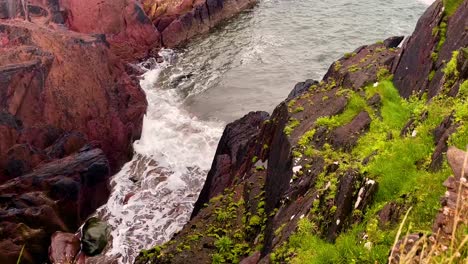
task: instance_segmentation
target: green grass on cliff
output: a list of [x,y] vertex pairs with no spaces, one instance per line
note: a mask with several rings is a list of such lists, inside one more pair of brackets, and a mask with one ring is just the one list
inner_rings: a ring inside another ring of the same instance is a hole
[[443,2],[445,10],[445,13],[449,16],[453,15],[461,4],[463,3],[463,0],[444,0]]
[[[466,123],[468,119],[468,110],[466,106],[468,95],[468,80],[462,84],[457,98],[442,96],[436,97],[426,104],[426,98],[405,100],[401,98],[390,80],[385,80],[375,87],[371,86],[365,88],[366,98],[359,99],[355,98],[354,102],[363,102],[377,93],[382,97],[380,113],[370,111],[373,120],[367,134],[361,137],[351,155],[361,160],[372,155],[375,155],[366,166],[357,165],[366,175],[379,183],[379,188],[373,204],[367,211],[362,222],[353,226],[346,232],[341,234],[333,244],[325,241],[315,235],[313,222],[304,218],[300,223],[297,232],[289,238],[289,242],[272,255],[272,261],[282,257],[293,263],[386,263],[389,251],[393,243],[399,223],[379,226],[377,214],[388,202],[393,201],[405,208],[413,207],[408,219],[411,225],[402,231],[429,233],[432,227],[432,223],[440,205],[440,198],[446,190],[442,183],[451,173],[446,161],[444,161],[441,169],[434,172],[429,169],[432,154],[435,148],[433,130],[448,116],[453,112],[459,125],[458,131],[450,137],[450,144],[464,149],[468,142]],[[341,124],[350,121],[357,111],[354,107],[339,116],[325,119],[328,125],[337,123],[329,120],[337,120]],[[402,130],[411,118],[415,120],[406,135],[399,136]],[[365,108],[361,105],[353,103],[361,110]]]
[[350,92],[349,100],[347,105],[345,111],[340,115],[329,117],[322,117],[316,120],[316,125],[321,126],[326,126],[330,128],[335,128],[341,126],[350,122],[362,111],[368,107],[365,99],[358,94],[354,92]]

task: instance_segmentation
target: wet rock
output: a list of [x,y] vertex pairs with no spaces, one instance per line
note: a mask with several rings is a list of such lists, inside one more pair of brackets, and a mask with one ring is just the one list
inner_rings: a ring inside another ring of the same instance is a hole
[[110,233],[110,227],[104,222],[94,217],[87,220],[83,227],[82,232],[82,236],[81,241],[82,249],[85,254],[89,256],[94,256],[100,254],[107,244],[108,237]]
[[75,234],[69,233],[57,232],[52,235],[51,240],[51,244],[49,248],[49,259],[52,264],[73,263],[77,254],[80,250],[80,241]]
[[249,8],[257,2],[256,0],[180,0],[174,1],[170,0],[142,0],[143,5],[146,12],[161,33],[161,37],[162,45],[166,47],[175,47],[185,43],[187,40],[196,35],[205,33],[224,20],[232,17],[245,9]]
[[255,252],[255,253],[248,257],[244,259],[239,263],[241,264],[257,264],[259,262],[261,255],[261,253],[259,252]]
[[404,36],[393,36],[395,37],[391,37],[385,40],[384,41],[384,45],[388,48],[394,48],[398,47],[403,40],[404,38]]
[[72,232],[76,230],[85,219],[101,205],[106,202],[109,194],[108,182],[110,175],[109,164],[102,150],[96,149],[85,149],[75,154],[40,166],[30,173],[14,179],[0,185],[0,225],[2,229],[0,236],[0,245],[13,244],[17,246],[8,248],[5,252],[0,246],[0,260],[7,259],[15,253],[17,257],[21,248],[25,244],[25,256],[30,256],[35,261],[45,261],[47,257],[47,249],[51,235],[57,231]]
[[227,125],[220,140],[210,172],[209,172],[204,186],[196,203],[192,215],[192,219],[207,201],[213,197],[221,193],[225,188],[229,186],[243,164],[247,159],[247,148],[250,142],[254,141],[259,133],[259,128],[270,115],[265,112],[251,112],[239,120]]
[[300,82],[296,84],[294,88],[289,94],[286,100],[289,100],[301,95],[303,93],[309,89],[312,85],[316,85],[320,83],[319,82],[315,80],[309,79],[304,82]]

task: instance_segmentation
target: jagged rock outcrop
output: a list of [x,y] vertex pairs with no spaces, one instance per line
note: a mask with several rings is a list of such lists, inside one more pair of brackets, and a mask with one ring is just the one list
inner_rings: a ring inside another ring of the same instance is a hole
[[[451,60],[453,51],[461,47],[465,47],[468,42],[468,33],[466,29],[468,25],[467,19],[468,13],[468,1],[461,2],[460,6],[454,14],[447,14],[444,10],[443,1],[437,1],[432,4],[418,22],[414,34],[405,41],[401,55],[394,68],[394,82],[403,97],[408,97],[415,93],[420,93],[427,92],[430,99],[444,90],[444,72],[442,70],[447,62]],[[467,78],[468,74],[465,68],[463,75],[448,87],[445,88],[449,90],[451,95],[456,95],[456,92],[462,80]]]
[[196,215],[210,199],[222,193],[226,187],[232,186],[234,180],[238,175],[242,174],[248,169],[244,165],[249,154],[248,152],[258,136],[259,128],[270,115],[265,112],[252,112],[233,123],[227,125],[220,140],[211,169],[208,175],[203,188],[195,205],[192,214],[192,218]]
[[83,33],[94,34],[105,34],[111,50],[120,57],[128,61],[144,58],[151,52],[161,47],[160,34],[146,15],[138,1],[118,0],[89,0],[85,1],[69,0],[61,0],[60,4],[65,13],[65,23],[71,30]]
[[[66,27],[71,30],[78,32],[90,34],[104,34],[106,40],[114,54],[127,61],[145,58],[152,49],[160,48],[161,45],[159,32],[153,25],[138,2],[134,0],[128,1],[123,0],[113,1],[101,1],[89,0],[85,1],[71,0],[28,0],[28,16],[29,20],[36,24],[43,25],[50,25],[56,27]],[[20,0],[0,1],[0,19],[13,18],[25,18],[24,10]]]
[[237,14],[243,10],[250,7],[256,3],[256,0],[178,0],[174,1],[170,0],[141,0],[146,11],[161,34],[161,41],[163,46],[168,47],[175,47],[184,43],[189,39],[196,35],[208,32],[212,28],[222,21],[231,17]]
[[[146,102],[144,94],[136,81],[131,79],[125,72],[123,65],[108,49],[106,43],[103,39],[75,33],[62,29],[52,30],[35,24],[18,21],[5,21],[0,24],[0,34],[3,38],[0,74],[0,108],[5,109],[21,121],[23,130],[50,126],[59,130],[80,132],[90,141],[97,141],[108,156],[114,169],[123,164],[131,153],[129,147],[132,141],[140,136],[143,115],[146,109]],[[29,133],[28,143],[39,140],[40,134]],[[11,147],[18,142],[18,138],[9,142]],[[49,155],[58,155],[57,150],[50,150]],[[50,146],[35,146],[45,149]],[[0,155],[7,150],[0,151]]]

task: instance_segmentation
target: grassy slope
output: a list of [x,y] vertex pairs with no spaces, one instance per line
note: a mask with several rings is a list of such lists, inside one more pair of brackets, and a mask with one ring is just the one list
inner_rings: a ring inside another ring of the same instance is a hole
[[[361,98],[355,93],[351,95],[348,107],[341,115],[317,120],[319,124],[334,127],[347,123],[362,110],[367,110],[373,119],[369,132],[359,140],[351,155],[361,161],[376,151],[379,153],[365,166],[353,164],[379,183],[379,189],[373,205],[367,212],[362,223],[355,225],[345,233],[341,234],[334,244],[328,243],[314,235],[314,223],[308,220],[302,219],[297,232],[290,237],[288,244],[278,249],[271,257],[275,262],[288,261],[295,263],[385,263],[399,225],[379,227],[376,214],[388,201],[395,201],[406,208],[413,207],[408,219],[411,232],[430,233],[432,226],[432,222],[439,207],[439,199],[446,190],[441,184],[451,173],[445,160],[441,170],[434,172],[427,169],[434,149],[433,131],[453,110],[460,127],[450,140],[450,144],[464,149],[468,142],[467,132],[468,110],[466,106],[468,95],[468,80],[463,83],[457,98],[442,96],[432,99],[427,105],[425,98],[405,100],[400,97],[390,79],[382,80],[377,86],[365,87],[365,98]],[[380,94],[382,101],[380,118],[362,102],[376,94]],[[409,135],[400,138],[400,132],[410,118],[419,118],[423,112],[428,112],[427,119],[418,122]],[[452,61],[448,63],[444,72],[448,80],[457,75],[456,70],[451,65],[456,64],[456,51]]]

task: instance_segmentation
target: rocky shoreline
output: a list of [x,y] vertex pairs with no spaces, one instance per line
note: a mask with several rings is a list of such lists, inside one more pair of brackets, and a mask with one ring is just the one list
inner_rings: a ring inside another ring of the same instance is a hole
[[[420,230],[436,233],[442,229],[444,242],[453,230],[452,216],[460,209],[453,206],[458,186],[467,182],[459,170],[462,154],[450,146],[463,148],[468,144],[466,103],[468,99],[468,35],[467,31],[468,1],[445,1],[437,0],[422,16],[413,35],[399,47],[403,37],[394,37],[378,43],[361,47],[334,62],[321,82],[310,80],[297,84],[287,99],[279,105],[271,115],[265,112],[253,112],[227,126],[218,147],[212,166],[189,223],[168,243],[141,252],[135,263],[278,263],[325,260],[335,262],[353,259],[361,264],[386,259],[391,250],[398,259],[412,249],[391,248],[400,221],[408,208],[414,208],[410,218]],[[174,47],[182,45],[195,35],[205,33],[222,21],[255,4],[254,0],[116,0],[30,0],[26,11],[21,1],[9,0],[0,3],[0,263],[15,263],[21,253],[21,263],[66,262],[93,263],[92,259],[79,252],[81,240],[73,234],[110,195],[109,178],[131,157],[131,143],[140,137],[147,102],[130,63],[152,56],[162,47]],[[439,196],[445,192],[442,182],[450,175],[449,163],[456,176],[447,180],[448,194],[433,226],[433,221],[439,207]],[[87,254],[96,255],[102,246],[85,244]],[[93,219],[86,228],[106,229]],[[100,234],[86,241],[103,239]],[[413,233],[413,243],[421,237]],[[458,221],[466,226],[466,218]]]
[[[15,263],[22,251],[21,263],[42,263],[50,259],[54,264],[73,260],[81,247],[73,238],[73,234],[54,235],[53,247],[48,251],[52,235],[57,231],[74,233],[95,210],[107,201],[110,192],[109,179],[132,156],[132,142],[140,137],[143,117],[146,111],[147,103],[131,63],[156,55],[160,48],[181,45],[193,36],[206,32],[220,22],[252,5],[255,1],[170,1],[119,1],[29,0],[25,9],[21,0],[0,1],[0,226],[0,263]],[[157,14],[146,15],[145,10],[159,6]],[[87,259],[82,256],[79,263],[85,263]]]
[[[434,234],[431,244],[423,244],[443,256],[447,251],[447,238],[458,224],[466,228],[466,217],[454,218],[456,214],[466,216],[466,206],[455,207],[454,202],[458,197],[466,205],[466,176],[461,175],[464,153],[451,147],[448,163],[445,155],[450,145],[463,149],[467,146],[466,125],[468,118],[466,111],[468,80],[468,34],[467,29],[468,1],[439,1],[429,7],[419,21],[414,33],[399,47],[403,37],[394,37],[378,43],[361,47],[345,55],[331,66],[321,82],[310,80],[297,84],[290,96],[275,109],[271,116],[264,112],[253,112],[227,126],[220,141],[212,166],[189,223],[167,243],[141,252],[135,263],[350,263],[351,258],[355,263],[396,263],[406,253],[413,252],[415,258],[424,258],[429,256],[416,245],[422,247],[422,235],[412,234],[409,239],[402,239],[393,250],[392,244],[405,213],[413,208],[408,218],[419,232]],[[440,206],[439,199],[446,191],[442,184],[451,174],[449,163],[456,177],[448,180],[445,184],[449,189],[442,203],[444,207],[433,222]],[[467,257],[464,250],[458,257],[457,261]],[[409,246],[399,252],[398,245]],[[443,237],[436,236],[442,230]]]

